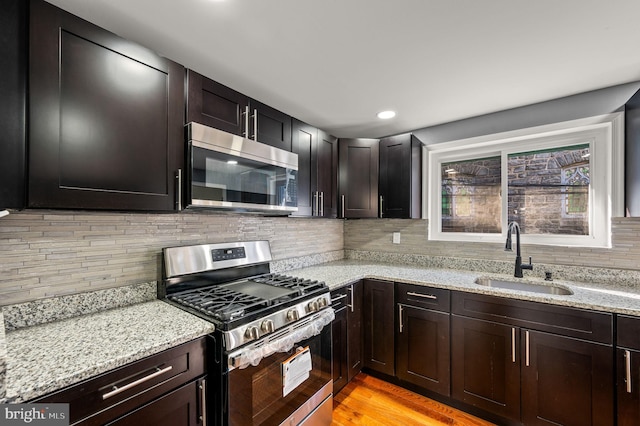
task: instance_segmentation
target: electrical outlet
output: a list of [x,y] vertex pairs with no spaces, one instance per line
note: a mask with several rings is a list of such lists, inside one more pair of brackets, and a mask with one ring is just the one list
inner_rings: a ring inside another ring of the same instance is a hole
[[395,244],[400,244],[401,238],[401,233],[399,232],[393,232],[392,242]]

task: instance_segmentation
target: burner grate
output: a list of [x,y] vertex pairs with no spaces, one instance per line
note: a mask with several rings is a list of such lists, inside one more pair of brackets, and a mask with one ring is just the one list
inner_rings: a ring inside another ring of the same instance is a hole
[[243,316],[248,312],[266,306],[268,302],[261,298],[234,291],[223,287],[213,286],[208,288],[191,290],[168,296],[168,299],[206,314],[223,321],[229,321]]
[[299,295],[303,295],[317,288],[324,288],[324,283],[316,280],[312,280],[294,277],[278,274],[268,274],[260,277],[253,278],[252,281],[266,284],[278,287],[281,287],[296,291]]

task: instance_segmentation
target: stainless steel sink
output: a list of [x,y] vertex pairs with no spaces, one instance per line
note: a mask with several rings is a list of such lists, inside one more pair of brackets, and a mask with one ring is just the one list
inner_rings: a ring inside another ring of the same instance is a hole
[[509,281],[486,278],[479,278],[474,282],[477,284],[489,287],[508,289],[556,295],[573,295],[572,291],[566,288],[551,284],[549,285],[526,282]]

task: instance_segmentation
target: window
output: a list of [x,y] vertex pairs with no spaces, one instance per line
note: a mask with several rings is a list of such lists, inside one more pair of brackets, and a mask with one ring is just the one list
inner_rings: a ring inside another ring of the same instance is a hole
[[429,239],[463,241],[504,241],[508,223],[514,221],[520,224],[524,242],[543,244],[610,247],[611,217],[622,215],[623,191],[623,112],[512,132],[426,146],[429,158],[428,193]]

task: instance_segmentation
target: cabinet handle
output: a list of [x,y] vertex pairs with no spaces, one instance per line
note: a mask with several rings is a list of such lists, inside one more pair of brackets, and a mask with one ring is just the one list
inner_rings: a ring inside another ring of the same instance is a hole
[[201,379],[198,387],[200,392],[200,396],[201,414],[199,417],[200,421],[203,425],[207,425],[207,415],[206,400],[207,402],[206,395],[206,379]]
[[512,362],[515,363],[516,361],[516,329],[514,328],[512,328],[511,344],[512,354]]
[[258,120],[257,109],[254,109],[252,119],[253,117],[253,135],[252,139],[255,141],[257,141],[258,124]]
[[178,169],[175,177],[176,177],[177,184],[176,197],[175,206],[176,204],[177,211],[181,211],[182,209],[182,170]]
[[383,216],[383,197],[381,194],[379,197],[379,217],[382,218]]
[[347,289],[350,293],[350,301],[351,303],[346,305],[351,309],[351,312],[354,312],[354,293],[353,284]]
[[105,400],[143,383],[172,370],[173,367],[170,365],[162,369],[158,368],[152,373],[148,375],[121,387],[113,386],[112,388],[113,390],[107,393],[103,394],[102,399]]
[[347,295],[346,294],[342,294],[334,298],[331,298],[330,301],[332,303],[336,302],[347,297]]
[[344,218],[345,218],[345,194],[341,195],[341,217]]
[[403,331],[403,306],[402,304],[398,304],[399,318],[399,333],[402,333]]
[[312,216],[318,216],[319,209],[318,207],[318,203],[319,195],[317,191],[314,191],[313,195],[313,199]]
[[625,362],[626,386],[626,390],[627,394],[632,392],[631,373],[631,354],[629,350],[625,350],[624,352]]
[[244,129],[243,136],[247,138],[249,138],[249,107],[250,106],[246,105],[245,110],[242,114],[244,118]]
[[433,300],[437,300],[437,296],[428,294],[423,294],[412,292],[407,292],[408,297],[409,296],[413,296],[428,299]]
[[319,216],[322,217],[324,217],[324,198],[323,191],[321,191],[319,196],[320,198],[320,212]]
[[525,331],[525,364],[527,367],[530,366],[530,340],[529,331]]

